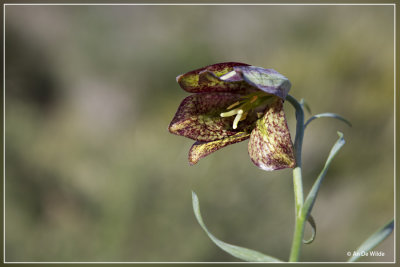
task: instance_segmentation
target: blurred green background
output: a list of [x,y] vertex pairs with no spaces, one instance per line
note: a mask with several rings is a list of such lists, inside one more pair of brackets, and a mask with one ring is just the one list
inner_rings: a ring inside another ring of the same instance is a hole
[[[5,99],[6,139],[6,261],[237,261],[212,243],[196,222],[192,211],[191,189],[199,196],[203,217],[211,232],[224,241],[258,250],[284,260],[288,260],[294,221],[294,203],[291,170],[265,172],[254,167],[247,154],[247,142],[230,146],[207,157],[191,168],[187,161],[187,153],[193,141],[169,134],[167,127],[182,99],[188,95],[176,84],[175,76],[209,64],[226,61],[237,61],[277,70],[292,81],[291,94],[297,98],[305,98],[314,113],[337,112],[352,122],[353,128],[333,119],[318,119],[306,129],[303,151],[304,185],[307,192],[321,169],[339,130],[343,132],[347,143],[335,159],[322,186],[313,213],[318,229],[316,241],[303,247],[302,261],[345,261],[347,252],[352,251],[373,232],[393,217],[394,180],[393,33],[393,6],[5,6],[6,77]],[[393,235],[376,249],[385,253],[385,257],[365,257],[363,261],[393,261]],[[295,124],[293,108],[285,102],[286,113],[293,138]]]

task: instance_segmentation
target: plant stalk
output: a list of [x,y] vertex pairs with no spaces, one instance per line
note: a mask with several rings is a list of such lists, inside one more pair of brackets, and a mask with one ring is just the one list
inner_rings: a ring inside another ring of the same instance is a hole
[[296,133],[294,145],[296,161],[296,166],[293,170],[293,183],[294,187],[295,209],[295,226],[294,233],[290,255],[289,262],[298,262],[299,260],[302,242],[303,240],[304,230],[306,219],[302,211],[304,201],[303,192],[302,180],[301,159],[301,155],[304,132],[304,111],[302,106],[295,98],[290,95],[288,95],[286,99],[293,105],[296,111]]
[[291,251],[289,259],[289,262],[298,262],[299,260],[301,250],[301,246],[303,241],[305,222],[306,222],[304,216],[301,216],[301,215],[296,217],[296,219],[294,235],[292,243]]

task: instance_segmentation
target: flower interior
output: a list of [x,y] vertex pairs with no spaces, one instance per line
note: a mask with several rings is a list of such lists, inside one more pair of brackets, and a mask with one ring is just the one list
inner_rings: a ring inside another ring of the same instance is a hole
[[[270,94],[266,93],[262,91],[258,91],[244,96],[243,95],[242,100],[237,101],[230,105],[226,108],[227,112],[224,112],[219,115],[222,117],[227,117],[236,116],[233,122],[232,128],[237,130],[238,122],[245,120],[249,112],[253,112],[257,110],[263,110],[273,100],[274,96]],[[258,112],[257,114],[258,118],[262,116],[262,112]]]

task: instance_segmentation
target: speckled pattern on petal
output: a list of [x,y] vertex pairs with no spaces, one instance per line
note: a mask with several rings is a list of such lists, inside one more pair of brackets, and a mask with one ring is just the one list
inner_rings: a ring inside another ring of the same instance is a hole
[[249,85],[243,81],[233,82],[227,82],[217,79],[221,76],[233,70],[234,66],[248,66],[248,64],[241,63],[235,62],[226,62],[224,63],[220,63],[204,67],[178,76],[176,79],[178,83],[185,91],[193,93],[216,92],[243,92],[249,90]]
[[[284,113],[282,104],[287,95],[291,85],[288,79],[274,70],[257,67],[242,63],[232,62],[226,62],[208,66],[180,75],[176,79],[179,85],[186,91],[194,94],[184,99],[181,103],[169,127],[169,131],[174,134],[187,137],[197,141],[189,151],[189,161],[192,166],[200,159],[228,145],[250,138],[248,149],[252,161],[260,168],[266,170],[276,170],[295,166],[295,161],[292,144]],[[257,94],[260,90],[267,93]],[[274,101],[268,104],[270,100]]]
[[195,94],[188,96],[182,102],[169,126],[169,131],[174,134],[187,137],[197,141],[201,141],[205,142],[209,141],[213,141],[237,134],[239,132],[251,132],[255,125],[256,118],[250,116],[245,120],[239,123],[238,127],[235,131],[232,127],[234,116],[221,118],[220,113],[225,111],[226,107],[237,101],[241,96],[240,94],[224,93],[203,93],[201,94]]
[[256,124],[256,128],[252,131],[249,142],[248,147],[249,154],[251,159],[255,165],[264,170],[276,170],[286,168],[291,168],[295,167],[295,160],[292,143],[283,108],[283,101],[278,98],[274,102],[269,105],[262,119],[258,120]]
[[195,142],[189,151],[189,161],[190,165],[193,165],[197,163],[200,159],[228,145],[243,141],[249,138],[250,134],[244,132],[240,132],[235,135],[227,137],[223,139],[209,142]]

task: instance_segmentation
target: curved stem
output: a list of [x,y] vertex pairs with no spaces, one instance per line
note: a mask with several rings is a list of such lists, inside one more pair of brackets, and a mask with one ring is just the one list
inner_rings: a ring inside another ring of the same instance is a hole
[[304,202],[302,181],[301,160],[301,154],[304,132],[304,113],[302,105],[293,97],[289,94],[286,99],[292,104],[296,111],[296,133],[294,145],[296,161],[296,166],[293,170],[294,198],[295,196],[295,224],[294,235],[292,243],[291,251],[289,259],[290,262],[297,262],[299,259],[302,241],[303,240],[304,230],[306,219],[301,212]]

